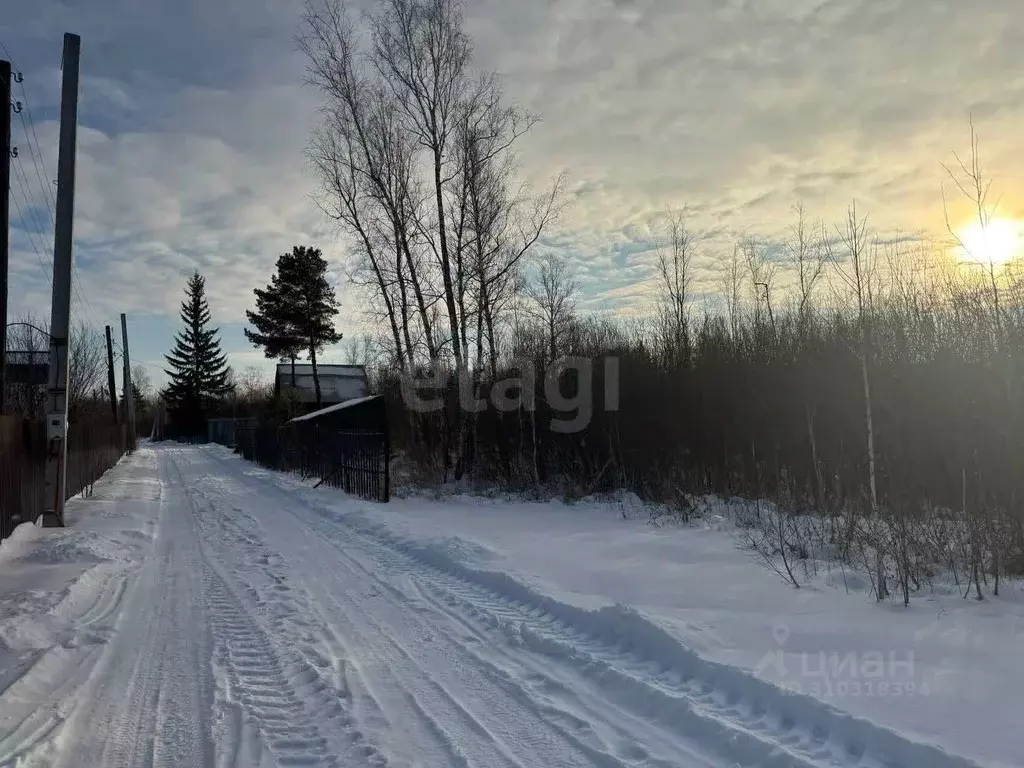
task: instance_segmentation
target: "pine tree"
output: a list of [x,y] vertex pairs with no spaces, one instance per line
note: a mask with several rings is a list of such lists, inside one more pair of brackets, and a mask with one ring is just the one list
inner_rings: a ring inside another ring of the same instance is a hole
[[226,357],[221,350],[217,328],[208,328],[211,316],[205,293],[205,279],[196,271],[188,280],[185,292],[187,296],[181,305],[180,317],[184,328],[175,336],[175,345],[170,354],[164,355],[172,370],[165,370],[171,382],[161,395],[167,404],[170,418],[180,433],[192,435],[203,433],[205,423],[205,415],[230,389]]
[[327,264],[319,249],[296,245],[291,252],[280,256],[270,284],[264,289],[254,289],[257,300],[255,311],[247,311],[247,319],[255,327],[255,331],[245,330],[246,336],[255,346],[263,348],[267,357],[291,359],[292,364],[301,350],[307,352],[312,365],[317,407],[321,407],[322,399],[316,356],[326,345],[338,343],[343,335],[335,330],[333,321],[338,311],[338,305],[333,288],[327,280]]
[[295,360],[305,346],[303,339],[289,321],[284,299],[285,287],[281,284],[279,275],[275,273],[272,277],[272,282],[264,289],[253,289],[256,296],[256,310],[246,310],[247,320],[254,326],[255,330],[245,329],[245,335],[254,346],[261,347],[268,358],[290,361],[292,366],[292,382],[294,386]]

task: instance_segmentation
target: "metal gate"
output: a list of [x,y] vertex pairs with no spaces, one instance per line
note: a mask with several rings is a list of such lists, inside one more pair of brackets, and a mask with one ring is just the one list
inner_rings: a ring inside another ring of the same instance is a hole
[[369,500],[387,502],[390,497],[390,443],[387,431],[356,431],[328,429],[315,424],[291,424],[281,427],[240,428],[236,430],[236,450],[244,458],[272,469],[299,473],[304,477],[314,477],[318,479],[317,485],[325,484]]

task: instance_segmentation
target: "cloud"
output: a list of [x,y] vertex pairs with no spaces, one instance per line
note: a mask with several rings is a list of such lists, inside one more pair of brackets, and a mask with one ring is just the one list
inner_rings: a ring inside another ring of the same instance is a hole
[[[1006,213],[1024,211],[1024,158],[1014,143],[1024,131],[1024,76],[1018,75],[1016,42],[1024,35],[1024,19],[1015,0],[972,3],[854,0],[479,0],[465,8],[480,64],[503,72],[508,95],[544,118],[520,146],[522,173],[538,188],[565,167],[570,171],[569,207],[544,244],[571,257],[590,304],[638,305],[651,295],[651,257],[664,211],[689,204],[691,224],[702,233],[701,279],[711,285],[717,259],[745,232],[777,240],[793,219],[791,205],[802,199],[811,215],[837,221],[853,198],[879,230],[940,232],[942,162],[967,146],[967,116],[973,113]],[[197,267],[207,275],[217,321],[238,324],[255,286],[264,283],[278,253],[297,242],[319,242],[338,264],[345,255],[309,198],[315,187],[301,154],[316,117],[318,94],[301,86],[304,64],[293,43],[300,0],[185,0],[171,5],[132,0],[14,3],[0,22],[0,37],[25,73],[46,171],[54,174],[60,33],[71,28],[83,35],[83,74],[76,232],[80,290],[106,322],[120,311],[161,314],[171,328],[185,274]],[[52,233],[33,238],[14,223],[14,301],[19,310],[49,308],[44,264]],[[31,191],[37,177],[22,155],[29,189],[18,191],[27,218],[47,220],[46,195]],[[155,330],[147,342],[157,348],[170,342]],[[359,323],[358,308],[346,306],[349,323]]]
[[[893,196],[902,198],[892,214],[918,218],[935,206],[941,174],[938,163],[965,142],[967,113],[985,111],[992,135],[1012,136],[1021,122],[1020,110],[1013,106],[1021,84],[1014,72],[1013,34],[1024,30],[1024,22],[1011,0],[986,4],[984,9],[946,3],[835,1],[827,3],[722,3],[717,0],[700,0],[683,4],[668,0],[630,3],[554,3],[546,14],[540,2],[506,3],[504,13],[518,16],[514,24],[503,18],[496,28],[513,30],[503,37],[494,29],[483,51],[508,73],[509,91],[546,117],[543,127],[534,134],[526,161],[535,170],[563,164],[589,185],[574,214],[585,223],[627,221],[641,209],[651,210],[690,200],[719,199],[706,218],[728,220],[745,201],[775,196],[746,218],[754,226],[776,227],[799,193],[816,194],[811,204],[832,216],[854,195],[890,210]],[[796,177],[810,173],[844,176],[843,182],[826,189],[799,183]],[[908,185],[895,179],[915,171],[917,193],[905,200]],[[986,146],[994,166],[1008,148],[993,141]],[[1022,163],[1007,156],[1015,173]]]

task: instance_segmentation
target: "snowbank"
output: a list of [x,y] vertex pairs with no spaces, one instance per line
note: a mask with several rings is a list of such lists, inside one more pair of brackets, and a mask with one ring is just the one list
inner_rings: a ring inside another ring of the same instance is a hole
[[[676,664],[700,665],[738,699],[763,701],[785,694],[786,711],[847,733],[869,732],[864,723],[878,724],[872,739],[905,738],[994,766],[1019,765],[1024,750],[1014,704],[1024,686],[1024,668],[1019,651],[1024,635],[1024,592],[1019,584],[1008,585],[1002,597],[977,603],[949,593],[917,598],[910,608],[875,603],[866,592],[846,591],[840,576],[824,574],[802,590],[791,589],[739,551],[730,533],[705,527],[650,527],[629,500],[534,503],[460,496],[444,500],[406,498],[382,506],[348,498],[329,490],[311,490],[292,478],[272,474],[274,482],[296,490],[337,520],[385,540],[437,568],[458,573],[513,600],[527,601],[609,640],[619,638],[657,663],[671,654]],[[927,751],[905,753],[890,745],[901,766],[935,765]],[[802,712],[814,698],[828,706]]]
[[92,497],[69,499],[65,512],[68,527],[44,529],[25,522],[0,547],[0,689],[10,701],[23,701],[23,707],[5,708],[6,718],[0,718],[0,732],[6,738],[35,722],[38,728],[45,715],[31,712],[38,707],[30,690],[20,691],[42,676],[56,680],[88,672],[89,661],[114,630],[110,624],[132,574],[151,549],[159,503],[159,483],[153,451],[142,449],[124,459],[97,482]]

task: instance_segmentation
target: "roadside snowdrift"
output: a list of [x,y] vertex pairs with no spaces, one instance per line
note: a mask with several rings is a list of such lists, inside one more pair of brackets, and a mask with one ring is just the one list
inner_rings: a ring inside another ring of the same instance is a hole
[[[1024,591],[1010,584],[1000,599],[976,603],[952,594],[936,594],[916,600],[909,610],[889,604],[877,605],[865,592],[847,591],[826,573],[808,588],[794,591],[748,558],[727,532],[697,527],[653,529],[637,516],[625,520],[619,505],[592,501],[574,505],[493,500],[462,496],[444,500],[402,499],[385,506],[347,498],[330,491],[312,490],[293,478],[267,472],[274,484],[298,491],[324,515],[362,533],[384,540],[408,555],[495,594],[511,604],[532,607],[645,664],[673,669],[685,683],[714,690],[723,699],[714,703],[802,728],[807,743],[827,742],[837,755],[893,766],[941,765],[942,750],[993,766],[1017,766],[1024,751],[1013,704],[1024,687],[1024,668],[1018,652],[1024,637]],[[664,700],[651,712],[664,712]],[[527,626],[523,642],[532,640]]]

